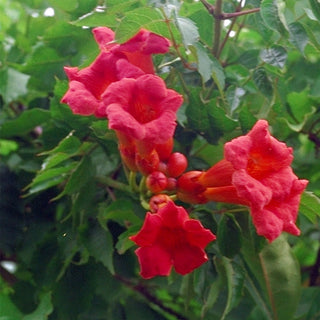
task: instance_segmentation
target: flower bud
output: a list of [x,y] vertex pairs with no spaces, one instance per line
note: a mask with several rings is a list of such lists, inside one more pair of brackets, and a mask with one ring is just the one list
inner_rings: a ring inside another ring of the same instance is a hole
[[153,171],[152,173],[147,176],[146,183],[147,188],[153,193],[158,193],[166,189],[168,182],[168,180],[164,173],[163,173],[159,171]]
[[182,153],[176,152],[171,154],[168,160],[167,167],[168,176],[173,177],[177,177],[181,175],[186,169],[188,165],[188,163],[187,159]]

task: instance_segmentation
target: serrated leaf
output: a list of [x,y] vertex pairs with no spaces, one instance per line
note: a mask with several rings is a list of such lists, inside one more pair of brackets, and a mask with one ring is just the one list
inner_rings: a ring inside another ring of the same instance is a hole
[[264,22],[268,28],[277,31],[281,34],[285,33],[284,32],[284,28],[279,16],[278,8],[276,0],[263,0],[261,3],[260,9],[260,13]]
[[301,23],[297,22],[294,22],[288,25],[290,37],[289,39],[292,44],[296,46],[301,53],[304,54],[304,50],[309,40],[308,35],[305,29]]
[[301,288],[300,283],[300,269],[296,260],[291,251],[291,249],[284,236],[280,236],[271,243],[264,247],[259,255],[261,264],[264,274],[264,279],[266,283],[268,293],[274,317],[274,319],[283,320],[289,320],[293,318],[300,296],[300,292]]
[[18,118],[8,121],[2,124],[0,128],[0,137],[6,138],[14,136],[20,136],[25,134],[31,131],[37,126],[42,124],[50,119],[50,113],[49,111],[37,108],[24,111]]
[[302,194],[300,202],[299,212],[308,218],[311,222],[315,224],[317,221],[317,217],[320,217],[320,200],[314,193],[307,191],[306,191]]
[[279,68],[283,68],[285,65],[287,58],[287,51],[282,46],[276,45],[274,45],[269,48],[263,49],[260,53],[260,57],[262,61],[266,62],[266,63]]

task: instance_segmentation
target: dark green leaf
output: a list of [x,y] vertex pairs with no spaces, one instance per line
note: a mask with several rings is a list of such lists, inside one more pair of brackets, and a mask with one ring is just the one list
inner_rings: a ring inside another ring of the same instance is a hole
[[270,81],[264,68],[260,67],[261,68],[256,69],[253,74],[253,78],[256,85],[263,95],[264,95],[269,99],[271,100],[273,93],[273,89],[272,84]]
[[24,135],[32,130],[37,126],[42,124],[50,119],[50,112],[42,109],[34,108],[36,109],[27,110],[22,113],[19,117],[13,120],[8,121],[2,124],[0,128],[0,136],[4,138]]
[[112,235],[105,229],[104,229],[99,225],[94,225],[89,228],[88,235],[85,244],[88,249],[90,253],[96,260],[100,262],[114,275],[113,256],[113,242]]
[[317,18],[319,22],[320,20],[320,5],[318,1],[316,0],[309,0],[310,5],[313,13],[316,18]]
[[263,0],[261,3],[260,9],[260,13],[264,22],[266,26],[273,30],[277,31],[282,34],[285,30],[283,25],[280,19],[278,9],[277,1],[275,0]]
[[263,49],[260,53],[260,58],[266,63],[279,68],[283,68],[285,65],[287,58],[287,53],[285,49],[281,46],[277,45],[274,45],[269,48],[265,49]]
[[219,248],[221,253],[225,256],[229,258],[233,258],[237,254],[240,252],[241,247],[242,243],[241,230],[239,225],[232,215],[224,214],[219,222],[218,228],[217,239]]
[[40,300],[40,302],[36,310],[30,314],[27,315],[22,318],[22,320],[44,320],[48,319],[48,316],[52,313],[53,309],[53,307],[51,299],[51,292],[49,292],[44,294],[43,294]]
[[290,41],[297,47],[302,54],[304,54],[304,52],[305,48],[308,43],[309,40],[308,35],[305,29],[301,23],[297,22],[294,22],[288,25],[290,37]]

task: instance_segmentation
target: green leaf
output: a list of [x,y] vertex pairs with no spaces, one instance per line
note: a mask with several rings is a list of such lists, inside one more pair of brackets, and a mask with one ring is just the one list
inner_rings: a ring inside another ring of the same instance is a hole
[[24,111],[19,117],[13,120],[10,120],[2,124],[0,128],[0,137],[6,138],[16,136],[20,136],[26,134],[32,130],[37,126],[42,124],[50,119],[50,112],[42,109],[35,108],[33,109]]
[[225,316],[233,309],[237,306],[241,298],[243,290],[244,285],[245,273],[242,267],[235,262],[227,259],[223,258],[227,279],[228,291],[227,304],[224,311],[222,318]]
[[256,85],[263,95],[264,95],[270,100],[271,100],[273,93],[273,89],[272,84],[270,81],[264,68],[260,67],[261,68],[256,69],[253,74],[253,79]]
[[274,45],[269,48],[265,49],[263,49],[260,53],[260,58],[266,63],[279,68],[283,68],[285,65],[287,58],[287,53],[286,49],[281,46],[277,45]]
[[53,309],[53,307],[51,299],[51,292],[46,292],[48,293],[43,294],[40,300],[40,303],[34,312],[25,316],[24,316],[22,320],[44,320],[48,319],[48,316],[52,313]]
[[217,238],[218,244],[221,254],[229,258],[233,258],[237,254],[240,252],[241,247],[242,243],[241,230],[239,225],[232,215],[228,214],[224,214],[219,222],[218,229]]
[[77,166],[77,162],[73,162],[69,164],[61,167],[53,168],[39,172],[33,180],[25,189],[29,189],[27,195],[30,195],[47,189],[57,185],[61,183],[67,179],[67,177],[72,170]]
[[221,281],[221,277],[218,277],[211,283],[208,295],[202,307],[201,314],[202,317],[204,317],[207,312],[213,307],[216,302],[223,285],[223,282]]
[[142,222],[141,221],[137,216],[134,211],[133,203],[129,200],[124,198],[120,198],[113,202],[109,206],[105,207],[106,206],[101,206],[99,209],[99,220],[101,224],[102,225],[106,225],[105,224],[108,220],[112,220],[117,222],[122,225],[124,225],[125,221],[129,221],[133,224],[139,224]]
[[288,25],[290,37],[289,39],[292,44],[296,46],[301,53],[304,54],[304,52],[305,48],[308,43],[309,40],[308,35],[305,29],[301,23],[298,22],[294,22]]
[[0,293],[0,319],[7,320],[22,320],[22,318],[23,314],[20,311],[13,303],[9,297],[9,296],[3,293]]
[[266,26],[273,30],[277,31],[281,34],[283,34],[285,29],[284,28],[279,16],[278,8],[276,0],[263,0],[261,3],[260,9],[260,13],[264,22]]
[[88,249],[90,253],[96,260],[100,262],[109,270],[111,274],[114,274],[113,257],[113,241],[111,233],[106,229],[102,228],[100,225],[96,224],[97,225],[90,226],[85,244]]
[[11,152],[16,151],[19,147],[19,146],[17,142],[12,140],[0,139],[0,155],[6,156],[10,154]]
[[268,294],[275,319],[280,320],[289,320],[293,318],[300,296],[301,287],[300,286],[300,271],[299,266],[291,251],[291,249],[284,236],[280,236],[271,243],[265,246],[259,255],[264,275],[264,279],[266,283]]
[[1,71],[0,72],[0,95],[2,95],[5,102],[8,103],[27,93],[27,84],[30,77],[30,76],[20,72],[12,68],[8,68]]
[[238,108],[241,102],[241,97],[245,95],[245,91],[243,88],[234,86],[235,85],[232,85],[228,87],[226,95],[227,100],[229,105],[230,113],[232,115],[234,111]]
[[221,95],[223,96],[224,94],[223,90],[225,85],[225,77],[223,69],[219,62],[212,56],[209,57],[208,53],[205,49],[200,43],[197,43],[193,45],[196,49],[197,58],[198,62],[198,70],[202,78],[203,82],[204,83],[211,79],[211,77],[213,78],[218,88]]
[[300,203],[299,212],[309,219],[314,225],[317,221],[317,217],[320,217],[320,199],[314,193],[307,191],[306,191],[302,194]]
[[318,20],[319,22],[320,20],[320,6],[319,1],[315,0],[309,0],[309,3],[311,7],[312,11],[314,15]]
[[71,174],[69,179],[65,186],[64,190],[56,197],[53,199],[56,200],[60,198],[65,195],[75,193],[77,192],[84,186],[89,182],[89,180],[93,178],[94,174],[94,169],[91,164],[90,158],[86,156],[82,158],[80,162],[78,162],[75,168]]
[[140,28],[144,28],[153,32],[161,35],[165,37],[170,38],[170,33],[166,25],[162,16],[159,11],[148,7],[140,8],[128,12],[122,20],[117,29],[115,37],[117,41],[121,43],[126,41],[137,33]]
[[187,18],[177,17],[175,21],[180,32],[181,33],[183,42],[186,48],[188,48],[188,46],[193,45],[199,40],[199,34],[198,29],[194,22],[191,20]]
[[71,11],[75,10],[78,6],[78,0],[67,0],[69,1],[61,0],[49,0],[53,7],[57,7],[62,10],[65,11]]

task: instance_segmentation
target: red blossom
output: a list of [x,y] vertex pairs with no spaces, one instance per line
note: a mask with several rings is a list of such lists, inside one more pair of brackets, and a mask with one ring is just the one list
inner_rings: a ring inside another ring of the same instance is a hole
[[102,94],[110,84],[123,78],[136,78],[146,73],[154,73],[151,53],[165,53],[168,49],[169,45],[169,41],[165,38],[142,29],[132,38],[122,44],[117,44],[114,40],[114,33],[111,29],[104,27],[99,27],[92,30],[101,51],[97,57],[89,66],[80,70],[76,67],[65,67],[65,71],[70,81],[69,89],[63,97],[61,102],[68,104],[75,114],[88,115],[94,115],[98,117],[106,117],[105,107],[101,98]]
[[110,85],[103,95],[103,101],[107,108],[106,110],[109,121],[109,128],[120,131],[124,134],[130,136],[134,139],[147,142],[149,149],[156,144],[166,143],[173,135],[176,125],[176,112],[182,103],[182,96],[175,91],[167,88],[164,81],[159,76],[148,74],[135,79],[131,79],[125,78]]
[[211,241],[215,240],[215,236],[209,229],[205,229],[199,221],[194,219],[190,219],[187,213],[183,207],[176,206],[171,200],[166,205],[162,207],[155,213],[148,212],[141,230],[135,235],[129,238],[141,247],[135,251],[138,257],[141,269],[140,273],[142,277],[148,279],[158,275],[163,276],[168,276],[173,266],[177,273],[184,275],[191,272],[208,260],[207,256],[204,249]]
[[300,197],[308,182],[307,180],[299,180],[290,167],[293,159],[292,148],[286,146],[286,144],[277,140],[271,136],[268,130],[268,123],[264,120],[259,120],[248,134],[235,139],[225,145],[225,159],[231,163],[235,170],[232,176],[232,183],[235,187],[239,196],[249,203],[253,220],[258,234],[265,236],[269,241],[273,241],[284,231],[288,232],[294,235],[299,235],[300,231],[295,224],[298,212]]

